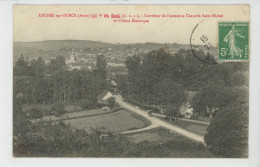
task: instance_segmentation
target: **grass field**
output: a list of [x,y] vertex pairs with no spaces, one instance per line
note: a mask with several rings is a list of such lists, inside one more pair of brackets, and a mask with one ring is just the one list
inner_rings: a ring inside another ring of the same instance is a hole
[[51,109],[51,105],[36,104],[32,104],[28,105],[23,105],[22,110],[26,112],[26,111],[30,111],[32,109],[36,107],[40,109],[42,111],[50,111]]
[[172,123],[183,128],[191,132],[193,132],[197,134],[205,136],[204,135],[206,134],[207,130],[207,129],[209,125],[202,124],[194,122],[185,121],[179,120],[176,121]]
[[106,111],[101,109],[90,109],[92,110],[87,110],[75,112],[67,113],[62,116],[63,117],[58,117],[51,115],[53,116],[47,116],[43,117],[43,120],[52,120],[52,121],[64,118],[71,118],[76,117],[89,116],[101,114],[109,112],[110,111]]
[[[22,111],[27,112],[35,108],[36,108],[42,111],[45,116],[47,116],[51,114],[51,110],[52,106],[51,108],[52,105],[48,104],[44,105],[45,104],[31,104],[27,105],[23,105],[22,107]],[[76,112],[83,110],[83,109],[77,106],[69,105],[67,106],[65,106],[65,110],[67,113]]]
[[142,128],[149,125],[149,122],[138,116],[133,114],[132,112],[122,110],[109,114],[108,114],[96,116],[81,118],[63,121],[67,124],[69,124],[76,128],[81,129],[85,128],[88,132],[91,128],[105,127],[108,130],[117,132],[124,131],[132,129],[137,129]]
[[130,138],[136,143],[138,143],[142,145],[140,146],[144,146],[147,144],[141,144],[146,142],[148,141],[158,146],[158,150],[150,150],[149,154],[144,156],[149,156],[153,157],[153,155],[158,155],[155,153],[151,153],[154,151],[160,151],[167,148],[169,152],[166,157],[183,158],[199,158],[197,157],[205,158],[214,157],[202,144],[191,140],[179,134],[175,133],[171,133],[170,130],[165,129],[161,127],[150,130],[131,134],[126,135]]
[[181,135],[177,134],[179,133],[174,133],[170,132],[170,130],[160,127],[157,128],[141,132],[138,132],[127,135],[128,136],[135,142],[137,143],[141,142],[146,141],[157,143],[162,143],[173,140],[182,140],[187,139]]

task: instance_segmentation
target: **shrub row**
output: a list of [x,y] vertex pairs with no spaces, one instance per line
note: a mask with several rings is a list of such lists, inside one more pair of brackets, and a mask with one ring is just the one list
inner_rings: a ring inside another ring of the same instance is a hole
[[77,119],[86,117],[90,117],[95,116],[108,114],[122,110],[122,109],[121,107],[117,107],[115,108],[110,111],[106,113],[102,113],[93,115],[85,115],[79,116],[69,117],[70,116],[63,117],[59,118],[61,119],[55,120],[50,120],[52,119],[46,120],[42,120],[38,122],[37,123],[39,124],[51,122],[58,122],[68,120]]
[[160,113],[160,109],[159,108],[148,105],[141,102],[136,101],[131,98],[131,97],[128,96],[124,99],[127,99],[125,100],[132,104],[137,106],[145,110],[152,110],[152,112],[159,113]]

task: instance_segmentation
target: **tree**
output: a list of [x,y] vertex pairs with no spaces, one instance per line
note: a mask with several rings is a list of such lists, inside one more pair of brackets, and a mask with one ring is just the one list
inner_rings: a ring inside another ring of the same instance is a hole
[[17,76],[27,76],[28,74],[28,64],[24,59],[24,57],[22,53],[21,56],[19,58],[16,62],[14,68],[14,75]]
[[54,59],[51,59],[48,70],[49,73],[52,74],[59,70],[63,70],[66,65],[65,61],[65,57],[60,55],[58,56]]
[[231,78],[231,85],[235,87],[238,86],[244,85],[248,85],[249,84],[248,80],[249,76],[248,77],[249,73],[248,72],[244,72],[238,71],[236,72],[234,72]]
[[107,99],[108,106],[111,110],[112,109],[115,107],[116,103],[115,99],[113,98],[115,97],[111,97]]
[[192,108],[193,106],[194,112],[198,113],[202,116],[207,116],[212,117],[213,112],[217,110],[227,106],[232,100],[232,93],[230,87],[225,86],[225,84],[224,80],[222,80],[216,77],[209,82],[197,92],[197,94],[192,98],[191,103]]
[[44,66],[46,66],[45,61],[41,58],[43,57],[38,57],[37,60],[31,63],[33,65],[31,65],[35,74],[33,74],[37,77],[44,77],[45,75],[45,71],[46,67]]
[[126,66],[128,70],[128,78],[126,86],[127,91],[131,94],[138,94],[140,93],[140,89],[138,85],[140,77],[140,72],[139,74],[141,62],[140,56],[134,55],[133,56],[127,57],[125,63]]
[[96,59],[96,62],[97,70],[100,75],[101,76],[103,77],[101,78],[106,78],[107,76],[107,70],[106,72],[107,64],[105,58],[103,55],[98,55]]
[[159,82],[158,95],[159,100],[160,98],[161,103],[165,103],[164,104],[169,106],[172,105],[176,107],[177,108],[179,108],[182,104],[186,102],[186,96],[184,88],[179,84],[173,80],[171,79],[164,79],[160,84]]
[[25,133],[30,129],[31,125],[30,119],[26,113],[22,111],[22,105],[20,101],[15,98],[13,101],[13,126],[14,136],[19,136],[21,134]]
[[125,62],[127,69],[128,67],[129,73],[137,74],[135,73],[137,73],[140,66],[141,61],[140,56],[134,55],[133,56],[127,57]]
[[37,119],[41,119],[43,116],[43,112],[39,109],[41,108],[35,107],[31,109],[29,115],[30,113],[30,116],[31,118],[36,120]]
[[249,114],[248,87],[243,87],[245,88],[240,88],[236,90],[235,95],[236,99],[226,107],[222,108],[214,114],[214,115],[207,130],[207,133],[204,138],[208,148],[212,153],[218,156],[223,157],[248,157],[248,128]]
[[179,108],[178,108],[173,105],[169,105],[171,106],[167,106],[163,111],[164,114],[169,117],[174,117],[179,116]]
[[61,102],[56,102],[52,109],[55,113],[55,116],[59,117],[60,116],[61,116],[66,113],[65,107],[63,103]]
[[248,144],[248,108],[243,110],[240,106],[232,106],[220,110],[212,120],[207,130],[207,133],[204,138],[208,148],[212,153],[218,156],[223,157],[247,157],[248,153],[247,154]]

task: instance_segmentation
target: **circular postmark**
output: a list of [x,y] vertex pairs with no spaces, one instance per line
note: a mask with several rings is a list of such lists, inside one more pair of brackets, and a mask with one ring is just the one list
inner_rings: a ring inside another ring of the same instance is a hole
[[211,64],[217,64],[217,53],[218,53],[216,45],[216,40],[217,42],[216,35],[216,22],[205,20],[200,21],[202,22],[197,23],[195,27],[193,29],[190,38],[190,45],[193,56],[197,58],[200,61],[204,63]]
[[19,144],[16,149],[17,149],[17,153],[20,155],[27,155],[29,153],[30,149],[26,144]]

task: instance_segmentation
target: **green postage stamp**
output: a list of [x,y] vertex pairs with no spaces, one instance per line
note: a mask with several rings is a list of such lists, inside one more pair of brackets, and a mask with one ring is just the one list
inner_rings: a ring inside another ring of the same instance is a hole
[[219,53],[219,60],[228,61],[249,61],[249,23],[247,22],[219,22],[218,25],[218,37]]

